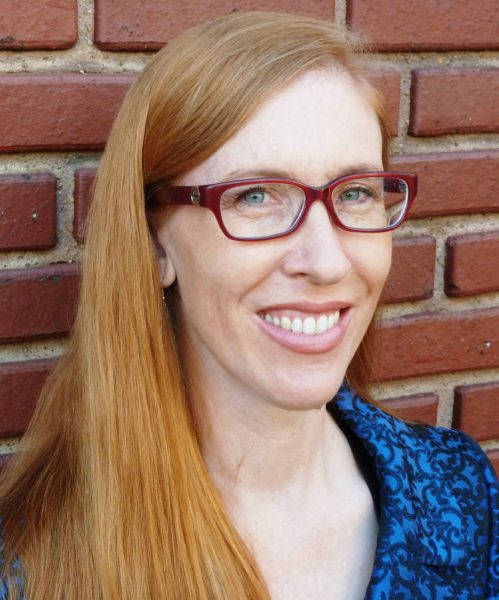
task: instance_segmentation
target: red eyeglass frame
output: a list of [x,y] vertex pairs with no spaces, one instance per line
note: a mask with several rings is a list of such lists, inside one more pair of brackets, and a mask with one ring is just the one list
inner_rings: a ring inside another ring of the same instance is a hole
[[[365,172],[347,175],[336,179],[321,187],[312,187],[297,181],[289,179],[271,178],[244,179],[212,184],[193,186],[171,186],[165,181],[160,181],[150,186],[146,194],[147,201],[155,204],[168,205],[188,205],[199,206],[211,210],[217,219],[218,224],[225,236],[232,240],[239,241],[260,241],[287,236],[297,230],[304,220],[314,200],[321,200],[324,204],[329,215],[337,227],[346,231],[364,233],[381,233],[398,228],[405,220],[417,193],[417,175],[412,173],[396,172]],[[223,193],[230,188],[240,185],[253,184],[257,185],[270,184],[292,184],[302,189],[305,196],[305,203],[299,216],[288,230],[282,233],[261,237],[248,237],[242,238],[231,235],[227,230],[223,222],[220,207],[220,200]],[[342,183],[367,177],[384,178],[395,178],[403,180],[407,186],[407,207],[404,216],[399,223],[381,229],[369,230],[348,227],[341,223],[335,212],[333,203],[327,201],[336,186]]]

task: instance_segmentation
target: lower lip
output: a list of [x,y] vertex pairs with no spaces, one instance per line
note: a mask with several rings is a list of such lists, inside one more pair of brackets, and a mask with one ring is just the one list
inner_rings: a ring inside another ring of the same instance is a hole
[[340,345],[345,335],[349,323],[351,319],[352,310],[349,308],[341,311],[338,322],[330,329],[323,333],[311,335],[295,333],[272,324],[259,317],[258,317],[260,325],[270,337],[284,347],[295,352],[306,354],[318,354],[327,352],[332,350]]

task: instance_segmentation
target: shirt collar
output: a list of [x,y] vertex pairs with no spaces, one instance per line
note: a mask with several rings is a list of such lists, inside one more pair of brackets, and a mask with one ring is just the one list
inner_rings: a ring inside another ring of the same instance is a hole
[[427,433],[438,428],[421,425],[411,425],[387,413],[374,404],[363,399],[354,393],[347,385],[343,385],[334,400],[337,412],[361,441],[373,460],[380,486],[381,515],[378,548],[385,545],[387,536],[404,543],[415,559],[423,563],[442,566],[462,564],[467,559],[472,538],[460,509],[458,500],[449,489],[447,478],[448,473],[437,470],[431,455]]

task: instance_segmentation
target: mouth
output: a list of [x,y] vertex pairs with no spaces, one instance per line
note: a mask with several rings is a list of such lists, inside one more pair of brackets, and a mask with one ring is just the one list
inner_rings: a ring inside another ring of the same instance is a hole
[[296,314],[296,310],[287,312],[281,311],[277,314],[273,312],[268,312],[259,314],[265,321],[283,329],[294,333],[312,336],[324,333],[330,330],[338,323],[340,316],[340,308],[338,310],[317,315],[310,315]]
[[339,345],[344,337],[349,323],[351,319],[352,307],[348,305],[338,305],[321,307],[309,305],[296,305],[294,306],[266,308],[258,313],[259,322],[263,330],[275,341],[286,348],[301,353],[321,353],[330,351]]

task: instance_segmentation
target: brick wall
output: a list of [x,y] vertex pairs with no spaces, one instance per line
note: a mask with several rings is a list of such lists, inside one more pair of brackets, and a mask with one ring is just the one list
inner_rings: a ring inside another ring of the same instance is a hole
[[377,363],[376,395],[405,416],[464,429],[478,439],[499,469],[499,38],[497,31],[499,8],[498,1],[424,0],[415,3],[398,0],[229,0],[217,2],[166,0],[56,0],[27,0],[22,3],[0,1],[0,455],[11,452],[27,424],[47,372],[64,349],[76,305],[79,274],[78,261],[91,181],[114,116],[128,87],[155,51],[176,33],[202,20],[235,10],[268,9],[315,15],[350,25],[371,44],[370,71],[385,94],[389,107],[394,167],[420,174],[420,191],[410,222],[396,235],[393,269],[386,289]]

